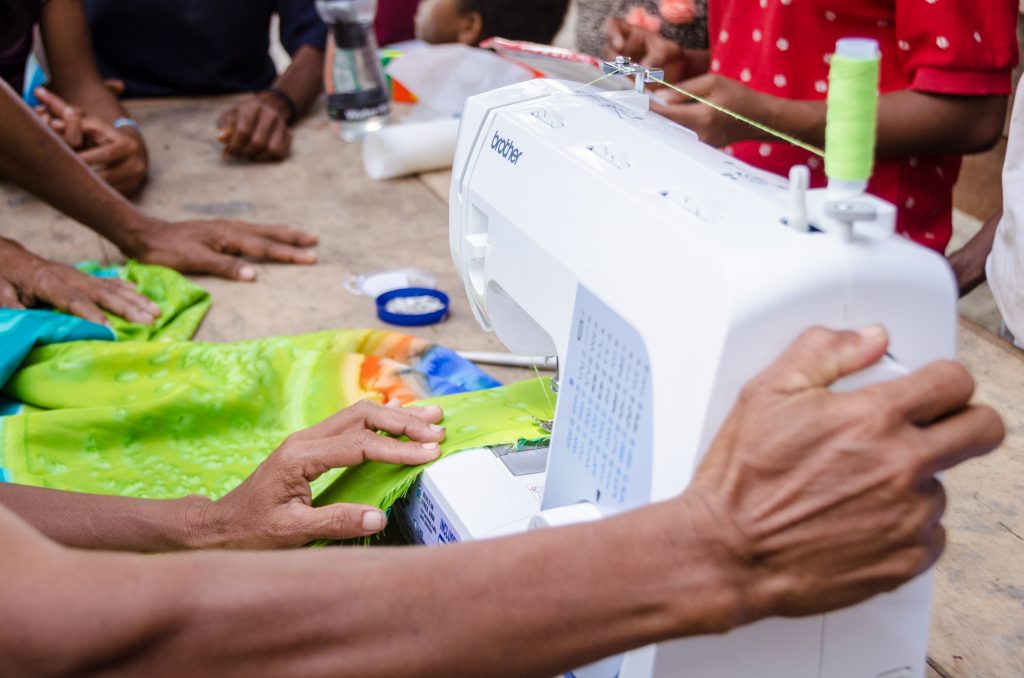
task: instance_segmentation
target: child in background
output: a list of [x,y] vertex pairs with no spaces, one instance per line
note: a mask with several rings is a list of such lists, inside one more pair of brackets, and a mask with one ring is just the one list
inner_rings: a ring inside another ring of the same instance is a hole
[[458,43],[475,46],[484,40],[493,37],[547,44],[552,42],[563,24],[570,0],[422,0],[416,16],[416,32],[419,39],[431,44]]
[[[710,52],[662,48],[663,39],[631,26],[609,24],[609,47],[641,60],[651,52],[674,55],[665,72],[683,73],[682,88],[814,145],[823,146],[829,65],[837,38],[862,36],[879,40],[882,54],[876,166],[869,191],[898,206],[898,230],[918,242],[942,253],[950,239],[952,228],[952,188],[958,177],[962,155],[991,148],[1002,132],[1012,69],[1018,57],[1015,31],[1018,0],[861,0],[842,2],[831,0],[708,0]],[[654,109],[695,131],[704,141],[727,149],[750,164],[784,175],[797,163],[811,167],[813,186],[823,186],[826,182],[820,157],[776,140],[747,125],[671,91],[664,97],[673,103]]]

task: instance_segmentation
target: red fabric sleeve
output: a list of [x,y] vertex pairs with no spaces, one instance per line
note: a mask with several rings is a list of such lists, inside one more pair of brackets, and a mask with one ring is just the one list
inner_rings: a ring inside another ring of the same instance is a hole
[[1016,33],[1019,0],[896,0],[895,30],[900,61],[910,81],[910,89],[932,93],[981,96],[1010,94],[1011,88],[1011,74],[1019,56]]

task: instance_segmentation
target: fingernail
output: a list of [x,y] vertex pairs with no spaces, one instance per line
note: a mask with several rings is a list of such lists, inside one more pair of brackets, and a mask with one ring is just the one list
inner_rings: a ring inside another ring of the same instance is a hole
[[378,532],[386,526],[386,519],[382,511],[367,511],[363,513],[362,522],[362,527],[365,532]]
[[873,341],[886,337],[886,329],[880,324],[873,324],[864,327],[857,330],[857,334],[858,334],[865,339]]
[[431,430],[435,431],[436,432],[441,432],[445,430],[446,429],[442,426],[435,424],[430,424],[429,426]]
[[435,405],[431,405],[433,406],[428,406],[422,409],[424,412],[431,416],[436,415],[440,415],[442,411],[440,407]]
[[425,450],[433,452],[434,451],[438,451],[439,447],[438,443],[434,442],[427,443],[423,443],[422,446]]
[[256,272],[254,268],[250,266],[243,266],[239,271],[239,279],[244,280],[251,281],[256,279]]
[[386,404],[387,407],[394,408],[400,408],[402,405],[401,401],[397,398],[391,398]]

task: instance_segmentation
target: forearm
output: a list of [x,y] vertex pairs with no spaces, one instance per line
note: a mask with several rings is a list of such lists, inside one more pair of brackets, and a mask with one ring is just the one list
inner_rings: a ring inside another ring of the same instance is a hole
[[986,261],[992,249],[998,225],[1002,217],[1001,210],[987,221],[979,232],[960,249],[949,256],[949,261],[956,277],[961,296],[966,295],[986,280]]
[[8,483],[0,483],[0,504],[13,512],[52,540],[69,547],[85,549],[127,551],[146,553],[166,552],[191,548],[197,545],[202,513],[209,500],[198,496],[172,500],[150,500],[75,493],[37,488]]
[[[690,531],[678,505],[661,505],[581,528],[542,531],[515,538],[434,549],[327,549],[316,552],[269,554],[200,553],[127,561],[89,554],[74,555],[77,571],[103,579],[112,565],[128,568],[118,577],[137,585],[110,589],[90,585],[96,605],[75,605],[84,617],[63,616],[70,629],[99,629],[78,648],[83,658],[108,657],[108,665],[128,674],[158,667],[162,672],[183,675],[418,675],[548,676],[630,648],[674,636],[724,631],[738,622],[736,599],[730,582],[725,582],[717,547],[696,527]],[[122,639],[140,635],[146,630],[146,644],[127,643]],[[147,593],[142,603],[133,598],[140,589]]]
[[127,113],[117,98],[102,81],[94,56],[83,6],[79,0],[52,0],[44,8],[41,20],[41,30],[50,63],[52,89],[68,102],[80,108],[87,114],[98,118],[109,124],[120,117],[126,117]]
[[0,83],[0,175],[107,238],[123,249],[130,246],[138,231],[148,223],[149,219],[100,179],[50,130],[28,109],[5,83]]
[[[876,148],[879,155],[892,156],[963,154],[978,152],[990,147],[1002,129],[1006,104],[1005,97],[965,97],[943,96],[903,90],[882,95],[879,99]],[[773,128],[820,147],[825,145],[826,101],[787,100],[770,96],[763,118]]]
[[288,96],[295,105],[299,115],[304,114],[320,94],[323,88],[323,70],[324,56],[322,51],[307,45],[300,48],[294,56],[290,65],[275,81],[273,86]]

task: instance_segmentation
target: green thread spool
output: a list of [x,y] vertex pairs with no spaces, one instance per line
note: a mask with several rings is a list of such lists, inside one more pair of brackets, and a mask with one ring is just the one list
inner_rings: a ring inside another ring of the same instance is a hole
[[878,43],[870,39],[842,39],[837,42],[836,51],[831,61],[827,105],[825,140],[825,168],[830,188],[857,193],[863,192],[872,173],[875,152],[880,64],[880,53]]

